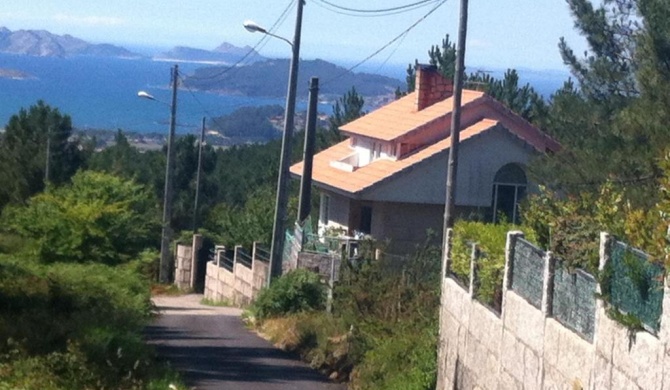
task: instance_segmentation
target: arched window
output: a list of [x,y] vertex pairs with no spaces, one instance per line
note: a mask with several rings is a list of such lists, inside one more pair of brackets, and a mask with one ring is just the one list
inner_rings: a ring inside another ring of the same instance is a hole
[[523,169],[518,164],[512,163],[506,165],[499,169],[494,178],[493,187],[493,223],[498,222],[502,218],[506,218],[507,222],[519,223],[518,207],[519,203],[526,194],[527,184],[526,174]]

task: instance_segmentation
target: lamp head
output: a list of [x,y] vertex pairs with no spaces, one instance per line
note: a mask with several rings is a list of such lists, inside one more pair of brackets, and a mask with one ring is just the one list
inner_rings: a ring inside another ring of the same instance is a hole
[[137,95],[138,97],[147,99],[152,100],[156,100],[153,95],[150,94],[145,91],[138,91]]
[[267,33],[267,30],[266,30],[253,21],[249,20],[245,20],[247,21],[244,21],[243,25],[246,30],[250,32],[256,32]]

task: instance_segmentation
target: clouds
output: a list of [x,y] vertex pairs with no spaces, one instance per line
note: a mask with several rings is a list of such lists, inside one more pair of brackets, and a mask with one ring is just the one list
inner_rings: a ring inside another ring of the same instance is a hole
[[99,27],[109,27],[118,26],[126,24],[126,20],[118,17],[102,16],[89,15],[85,16],[68,14],[63,13],[59,13],[52,16],[51,19],[56,22],[61,24],[78,26]]

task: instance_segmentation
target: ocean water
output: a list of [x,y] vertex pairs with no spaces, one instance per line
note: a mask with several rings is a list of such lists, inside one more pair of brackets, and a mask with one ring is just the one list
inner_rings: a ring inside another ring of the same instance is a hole
[[[134,131],[144,133],[166,131],[168,127],[170,91],[169,87],[171,63],[155,61],[148,59],[125,59],[92,57],[48,58],[0,54],[0,67],[18,70],[34,75],[34,79],[16,80],[0,78],[0,129],[6,125],[11,115],[36,103],[39,99],[71,116],[75,127],[79,129],[100,129]],[[240,107],[273,104],[284,106],[285,98],[261,98],[225,95],[181,89],[178,93],[177,114],[177,133],[198,133],[202,117],[210,117],[224,115]],[[530,82],[546,99],[567,79],[567,72],[539,71],[519,69],[522,83]],[[378,67],[371,63],[367,68],[358,70],[385,74],[392,77],[404,78],[406,65]],[[190,63],[180,63],[180,72],[185,75],[204,65]],[[136,93],[140,90],[146,90],[165,104],[138,98]],[[332,105],[320,104],[319,111],[325,113],[332,112]],[[298,101],[296,110],[306,110],[306,101]],[[495,77],[502,77],[503,70],[493,71]]]
[[[28,108],[40,99],[72,117],[74,127],[81,129],[120,129],[145,133],[166,131],[169,118],[169,102],[171,98],[169,84],[171,63],[154,61],[147,59],[126,59],[85,57],[63,58],[45,58],[0,54],[0,67],[23,71],[33,75],[35,79],[16,80],[0,78],[0,128],[5,127],[10,117],[22,108]],[[179,89],[177,104],[177,132],[182,133],[198,132],[202,118],[227,114],[240,107],[273,104],[284,106],[285,98],[256,98],[224,95]],[[186,74],[203,65],[186,63],[180,63],[180,73]],[[138,90],[145,90],[164,103],[137,98]],[[304,110],[307,102],[297,102],[298,110]],[[320,111],[328,111],[331,106],[321,106]]]

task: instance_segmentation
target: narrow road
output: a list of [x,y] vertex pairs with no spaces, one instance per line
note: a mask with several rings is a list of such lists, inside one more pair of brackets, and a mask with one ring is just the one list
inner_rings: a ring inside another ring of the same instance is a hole
[[346,386],[330,382],[327,378],[290,355],[276,348],[270,343],[245,328],[240,316],[242,310],[235,308],[206,306],[199,303],[203,295],[192,294],[178,297],[155,297],[153,301],[159,310],[160,314],[151,326],[146,329],[147,341],[155,347],[159,356],[171,362],[172,366],[180,372],[187,384],[198,390],[218,390],[222,389],[241,390],[289,389],[294,390],[345,390]]

